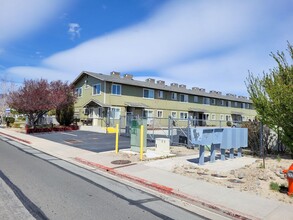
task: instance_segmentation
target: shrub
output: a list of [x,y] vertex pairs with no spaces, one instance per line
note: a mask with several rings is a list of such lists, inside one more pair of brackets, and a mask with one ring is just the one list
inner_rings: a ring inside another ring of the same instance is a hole
[[275,182],[271,182],[270,185],[270,189],[274,191],[279,191],[280,189],[280,188],[279,184]]

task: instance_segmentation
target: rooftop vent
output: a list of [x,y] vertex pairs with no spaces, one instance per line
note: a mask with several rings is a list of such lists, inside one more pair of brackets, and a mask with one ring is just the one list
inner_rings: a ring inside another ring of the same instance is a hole
[[226,96],[235,97],[237,97],[235,94],[227,93]]
[[151,78],[148,78],[144,81],[151,83],[155,83],[155,79]]
[[165,81],[161,80],[157,80],[157,84],[161,85],[165,85]]
[[180,83],[179,88],[185,88],[186,90],[186,85],[182,84],[181,85]]
[[120,72],[112,71],[110,74],[111,76],[120,77]]
[[192,90],[197,91],[199,91],[199,88],[197,87],[192,87]]
[[211,90],[210,93],[213,94],[221,95],[222,93],[219,91]]
[[124,78],[127,79],[133,79],[133,75],[131,74],[124,74]]
[[205,89],[203,88],[199,88],[199,91],[204,92],[205,92]]
[[178,83],[171,83],[171,85],[170,83],[171,87],[178,87]]
[[247,99],[247,97],[245,96],[238,96],[238,98]]

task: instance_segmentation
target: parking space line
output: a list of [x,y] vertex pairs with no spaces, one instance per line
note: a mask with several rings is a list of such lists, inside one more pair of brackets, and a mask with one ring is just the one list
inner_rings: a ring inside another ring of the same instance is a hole
[[72,136],[76,136],[78,135],[67,133],[61,132],[61,134],[63,134]]

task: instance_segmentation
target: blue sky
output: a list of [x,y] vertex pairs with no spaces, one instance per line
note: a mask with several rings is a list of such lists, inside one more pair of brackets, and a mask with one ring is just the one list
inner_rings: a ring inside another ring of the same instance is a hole
[[172,1],[160,0],[22,0],[0,0],[0,77],[20,84],[25,79],[44,78],[50,80],[60,80],[72,81],[83,70],[107,74],[114,70],[120,72],[133,74],[135,79],[142,80],[149,77],[164,80],[168,83],[175,82],[182,84],[186,84],[188,88],[197,87],[241,95],[247,95],[246,88],[244,82],[249,70],[255,74],[261,74],[276,66],[274,61],[268,54],[286,50],[288,40],[293,45],[293,0],[287,0],[278,1],[272,0],[178,0]]

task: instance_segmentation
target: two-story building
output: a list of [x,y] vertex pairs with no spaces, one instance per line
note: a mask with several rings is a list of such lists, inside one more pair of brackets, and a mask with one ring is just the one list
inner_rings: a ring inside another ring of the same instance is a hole
[[199,123],[205,120],[214,121],[245,121],[254,119],[256,113],[252,106],[252,101],[243,96],[237,96],[233,94],[228,94],[224,95],[218,91],[205,91],[205,89],[194,87],[189,89],[184,85],[176,83],[172,83],[166,86],[165,81],[149,78],[144,81],[134,80],[133,75],[125,73],[122,77],[119,72],[112,72],[108,75],[84,71],[73,81],[78,98],[75,107],[75,117],[79,118],[83,120],[91,117],[93,126],[113,126],[113,121],[118,119],[122,116],[129,114],[140,117],[153,118],[167,118],[170,116],[179,120],[189,118],[198,119]]

